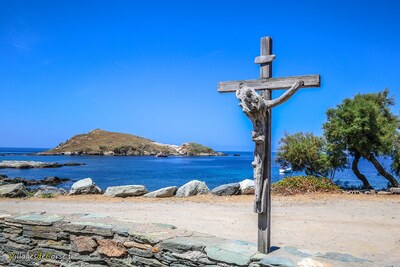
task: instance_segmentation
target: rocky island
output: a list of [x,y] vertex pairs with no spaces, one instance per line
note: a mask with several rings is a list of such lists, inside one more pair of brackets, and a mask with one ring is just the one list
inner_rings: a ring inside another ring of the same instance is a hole
[[65,142],[50,150],[44,152],[40,152],[39,155],[91,155],[124,156],[128,155],[137,156],[143,156],[156,155],[167,156],[171,155],[176,156],[220,156],[225,155],[220,152],[216,153],[213,149],[196,143],[185,143],[179,146],[175,145],[162,144],[146,138],[124,133],[111,132],[99,129],[95,129],[85,134],[81,134],[74,136]]
[[82,163],[72,163],[74,162],[68,163],[49,162],[33,161],[21,161],[7,160],[3,160],[5,161],[0,161],[0,169],[10,168],[17,169],[21,169],[42,168],[58,168],[66,166],[76,166],[85,165]]

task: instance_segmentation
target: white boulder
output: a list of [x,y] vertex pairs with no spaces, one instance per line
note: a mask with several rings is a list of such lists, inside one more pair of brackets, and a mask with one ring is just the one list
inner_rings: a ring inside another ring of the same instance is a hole
[[176,196],[179,197],[185,197],[197,195],[201,194],[205,194],[209,193],[209,189],[205,183],[197,180],[193,180],[189,182],[180,187],[179,188],[176,193]]
[[148,192],[145,186],[141,185],[127,185],[125,186],[115,186],[109,187],[107,188],[105,193],[104,194],[105,196],[116,197],[126,197],[137,196],[141,196],[147,193]]
[[175,186],[171,186],[169,187],[161,188],[161,189],[148,193],[144,195],[145,197],[156,198],[173,197],[178,189],[179,188]]
[[240,186],[240,194],[245,195],[250,194],[254,194],[254,180],[248,179],[242,180],[244,181],[239,182]]
[[93,182],[91,178],[86,178],[78,181],[73,184],[69,193],[69,195],[89,194],[99,194],[101,193],[101,189]]

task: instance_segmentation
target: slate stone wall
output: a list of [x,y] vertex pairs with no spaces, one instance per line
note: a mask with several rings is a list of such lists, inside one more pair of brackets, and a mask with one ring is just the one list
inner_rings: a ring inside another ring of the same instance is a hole
[[211,236],[176,229],[171,225],[154,224],[150,226],[137,225],[130,229],[124,228],[120,226],[89,221],[70,221],[56,215],[48,216],[35,214],[37,215],[7,216],[0,216],[0,266],[173,266],[177,267],[186,266],[250,266],[254,267],[261,266],[257,263],[262,258],[256,251],[255,245],[251,243],[227,240]]

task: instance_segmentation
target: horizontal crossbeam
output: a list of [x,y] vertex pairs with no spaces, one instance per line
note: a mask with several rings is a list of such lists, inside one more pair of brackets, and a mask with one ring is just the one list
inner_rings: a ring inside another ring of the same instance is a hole
[[264,90],[268,89],[272,90],[287,89],[292,87],[296,82],[301,81],[305,84],[301,86],[301,88],[314,87],[320,87],[320,75],[306,75],[302,76],[294,76],[279,78],[260,79],[254,80],[240,80],[236,81],[220,82],[218,85],[218,91],[222,93],[230,92],[234,92],[238,90],[243,86],[257,90]]

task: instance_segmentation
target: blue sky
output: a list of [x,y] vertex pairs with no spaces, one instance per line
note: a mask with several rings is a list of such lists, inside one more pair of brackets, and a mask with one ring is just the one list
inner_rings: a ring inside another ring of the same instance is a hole
[[[259,78],[259,67],[252,62],[259,53],[259,38],[272,35],[276,57],[273,68],[273,77],[309,74],[322,74],[322,88],[301,90],[287,102],[273,110],[273,150],[277,148],[278,139],[286,132],[307,131],[322,135],[321,125],[325,120],[325,111],[357,93],[376,92],[388,87],[399,103],[400,74],[400,4],[394,1],[174,1],[9,1],[1,0],[0,5],[0,87],[1,113],[0,147],[53,147],[73,135],[97,128],[140,135],[161,142],[177,144],[192,140],[222,150],[253,150],[250,136],[251,124],[239,108],[234,94],[218,94],[217,87],[218,81]],[[398,106],[393,110],[398,113]]]

